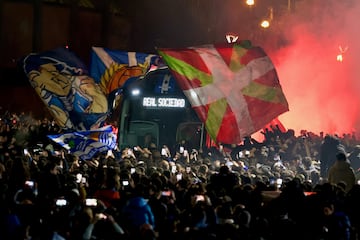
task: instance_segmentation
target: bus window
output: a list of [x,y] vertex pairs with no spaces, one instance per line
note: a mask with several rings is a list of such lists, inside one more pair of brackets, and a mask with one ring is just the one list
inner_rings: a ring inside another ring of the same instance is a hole
[[158,125],[154,122],[146,121],[131,121],[129,124],[129,129],[126,135],[126,139],[124,143],[124,146],[121,146],[122,148],[128,146],[138,146],[145,147],[149,148],[151,144],[156,144],[154,145],[158,146],[159,133],[159,129]]
[[149,148],[152,143],[156,145],[157,147],[159,144],[158,140],[159,138],[159,127],[155,122],[145,121],[133,121],[131,122],[130,123],[130,129],[129,133],[135,133],[136,138],[136,142],[130,142],[129,140],[129,145],[132,146],[138,146],[145,147]]
[[179,142],[185,140],[189,146],[190,147],[194,149],[201,149],[201,147],[203,143],[204,131],[203,133],[204,128],[203,123],[199,122],[185,122],[178,125],[176,136],[176,141]]

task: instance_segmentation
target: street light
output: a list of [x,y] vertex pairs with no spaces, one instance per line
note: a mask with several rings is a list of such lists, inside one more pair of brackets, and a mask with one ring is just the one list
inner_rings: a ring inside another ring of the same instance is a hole
[[348,47],[347,45],[344,49],[340,44],[339,49],[340,52],[337,56],[337,61],[342,62],[343,62],[344,54],[348,49]]
[[268,12],[268,14],[267,18],[261,21],[260,26],[264,28],[268,28],[270,27],[270,23],[273,19],[273,7],[269,7]]
[[253,6],[255,4],[255,0],[246,0],[246,4],[249,6]]
[[261,27],[264,28],[269,28],[270,24],[270,21],[268,20],[263,20],[260,24]]

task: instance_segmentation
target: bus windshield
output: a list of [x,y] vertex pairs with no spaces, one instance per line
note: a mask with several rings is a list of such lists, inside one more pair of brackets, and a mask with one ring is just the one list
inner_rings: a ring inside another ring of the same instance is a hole
[[202,144],[203,130],[202,124],[182,91],[176,84],[175,80],[167,69],[159,69],[150,73],[144,78],[138,79],[127,87],[124,91],[124,97],[123,97],[119,124],[119,144],[120,148],[136,146],[148,147],[152,144],[158,147],[165,144],[170,148],[174,147],[179,142],[184,140],[189,142],[197,148]]

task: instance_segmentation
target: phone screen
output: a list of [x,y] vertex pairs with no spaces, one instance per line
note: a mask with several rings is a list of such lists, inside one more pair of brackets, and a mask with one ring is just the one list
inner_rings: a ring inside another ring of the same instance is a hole
[[97,206],[97,199],[93,198],[87,198],[85,201],[85,205],[88,206]]
[[81,182],[82,178],[82,174],[80,173],[79,172],[76,176],[76,182],[79,183]]
[[274,186],[276,182],[276,180],[275,179],[271,179],[270,182],[270,186]]
[[195,196],[196,202],[201,201],[205,201],[205,199],[204,195],[197,195]]
[[161,151],[161,155],[164,155],[162,156],[167,155],[166,149],[164,148],[163,147]]
[[180,181],[182,178],[182,174],[180,173],[176,175],[177,181]]
[[279,179],[276,179],[276,182],[277,188],[281,188],[283,180],[281,178],[277,178]]
[[34,181],[25,181],[25,185],[31,188],[35,187],[34,186]]
[[171,196],[171,191],[162,191],[162,196]]
[[56,206],[61,206],[59,207],[63,206],[66,206],[67,204],[67,200],[65,199],[57,199],[56,202]]
[[106,215],[102,213],[99,213],[95,215],[100,219],[107,219],[107,216]]

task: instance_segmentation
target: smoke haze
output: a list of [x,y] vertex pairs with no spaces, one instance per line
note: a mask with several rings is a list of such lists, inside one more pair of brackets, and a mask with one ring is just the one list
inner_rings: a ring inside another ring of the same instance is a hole
[[[296,6],[296,13],[287,15],[280,19],[281,32],[282,40],[286,42],[285,46],[273,52],[267,51],[276,66],[281,85],[289,103],[289,112],[282,114],[279,118],[285,127],[294,129],[297,135],[303,130],[307,130],[317,134],[322,131],[326,133],[337,134],[359,132],[360,114],[359,102],[360,82],[360,66],[357,60],[357,53],[360,53],[358,24],[360,9],[360,1],[315,0],[317,1],[303,1]],[[343,54],[343,62],[337,61],[337,55],[340,54],[339,46],[346,50]]]

